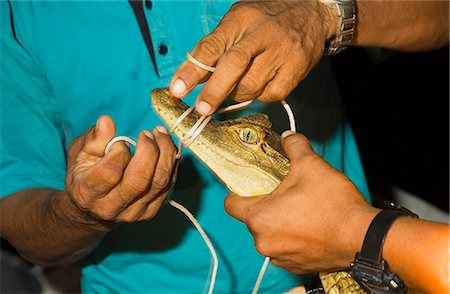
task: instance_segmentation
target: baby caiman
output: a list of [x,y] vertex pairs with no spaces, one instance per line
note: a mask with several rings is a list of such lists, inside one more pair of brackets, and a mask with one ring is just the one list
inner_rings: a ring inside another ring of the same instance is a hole
[[[272,125],[267,115],[258,113],[235,119],[223,121],[211,120],[189,147],[192,153],[201,161],[232,191],[242,196],[252,196],[271,193],[287,176],[290,164],[282,148],[280,136],[271,129]],[[172,96],[167,88],[153,90],[151,94],[152,105],[156,112],[168,126],[172,127],[174,123],[189,107],[182,101]],[[326,293],[343,293],[347,294],[354,293],[366,293],[352,278],[348,272],[343,271],[332,273],[320,273],[320,278]],[[197,112],[193,111],[175,128],[174,133],[178,138],[183,138],[201,116]],[[288,292],[297,294],[306,293],[305,288],[301,286]]]

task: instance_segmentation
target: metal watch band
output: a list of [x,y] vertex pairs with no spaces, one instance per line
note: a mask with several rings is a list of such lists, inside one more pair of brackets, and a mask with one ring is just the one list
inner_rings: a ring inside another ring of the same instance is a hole
[[359,285],[370,293],[402,293],[404,286],[400,278],[394,273],[390,271],[387,262],[382,257],[382,251],[384,242],[388,231],[396,219],[401,216],[409,216],[418,217],[408,210],[404,209],[393,210],[389,209],[380,211],[372,221],[366,234],[361,251],[356,254],[355,260],[352,264],[352,275]]
[[339,19],[338,27],[334,38],[328,42],[324,51],[324,55],[333,55],[339,53],[345,49],[349,46],[351,42],[353,37],[356,20],[356,12],[354,0],[321,0],[322,3],[334,9]]

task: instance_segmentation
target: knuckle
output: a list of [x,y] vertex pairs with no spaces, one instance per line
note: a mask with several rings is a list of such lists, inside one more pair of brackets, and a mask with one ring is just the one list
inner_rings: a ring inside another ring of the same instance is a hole
[[101,172],[99,172],[99,176],[97,181],[93,181],[94,185],[90,188],[94,189],[103,190],[106,188],[108,188],[116,186],[121,180],[123,175],[123,171],[118,165],[111,163],[105,163],[102,167]]
[[155,141],[151,140],[153,141],[148,142],[150,143],[146,146],[146,152],[152,156],[152,157],[157,158],[159,157],[160,153],[160,149]]
[[261,238],[256,239],[255,237],[255,247],[256,249],[261,255],[270,257],[272,256],[271,253],[272,253],[270,249],[270,243],[264,240],[261,240]]
[[241,88],[240,92],[243,94],[253,96],[257,96],[261,90],[262,86],[262,85],[261,81],[253,76],[249,75],[248,75],[244,77],[239,86]]
[[242,65],[246,65],[250,62],[251,58],[251,54],[248,53],[244,48],[238,47],[233,47],[229,50],[228,50],[224,58],[220,59],[218,63],[218,67],[223,61],[224,60],[226,60],[226,62],[235,67],[241,67]]
[[224,44],[222,40],[216,32],[205,37],[198,45],[198,50],[203,54],[205,54],[211,56],[219,55],[223,51],[224,45],[222,44]]
[[82,180],[78,180],[75,182],[79,182],[79,186],[78,191],[81,195],[88,195],[95,196],[102,195],[108,192],[120,182],[122,178],[122,170],[116,166],[109,163],[107,163],[101,166],[97,166],[88,176],[88,177]]
[[285,87],[279,83],[275,83],[271,85],[270,89],[268,89],[268,93],[269,99],[271,99],[273,101],[279,101],[283,100],[288,96],[289,92],[289,90]]
[[133,192],[142,192],[146,190],[148,188],[148,184],[149,184],[146,178],[138,176],[133,176],[123,180],[124,182],[124,188],[125,186],[127,190]]
[[232,6],[229,11],[233,13],[234,14],[239,14],[239,16],[236,16],[238,19],[247,20],[251,17],[253,18],[261,16],[261,11],[252,5],[248,3],[237,2],[232,5]]
[[159,191],[165,189],[172,181],[172,175],[170,171],[166,169],[157,169],[153,178],[152,183],[152,188]]

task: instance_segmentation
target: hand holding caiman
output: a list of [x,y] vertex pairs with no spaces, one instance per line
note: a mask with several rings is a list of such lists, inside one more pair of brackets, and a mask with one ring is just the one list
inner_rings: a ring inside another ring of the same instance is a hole
[[[289,161],[282,147],[280,136],[271,130],[271,124],[266,115],[262,114],[255,114],[227,121],[219,121],[211,120],[189,147],[192,153],[198,157],[230,190],[243,196],[252,196],[271,193],[288,175],[289,169]],[[171,95],[168,89],[154,89],[152,93],[152,105],[159,116],[170,126],[189,108],[185,103]],[[352,278],[347,271],[320,274],[320,279],[326,293],[366,293]],[[173,130],[179,139],[183,137],[201,117],[197,112],[192,112]],[[295,293],[307,293],[303,287],[294,288]]]

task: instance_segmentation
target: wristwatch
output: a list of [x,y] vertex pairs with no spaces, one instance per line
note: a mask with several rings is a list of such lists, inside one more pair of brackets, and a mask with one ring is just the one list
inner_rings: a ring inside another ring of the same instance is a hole
[[353,37],[356,20],[355,0],[320,0],[320,2],[334,9],[339,19],[338,26],[335,37],[327,42],[326,47],[324,51],[324,55],[333,55],[338,53],[346,49],[351,42]]
[[391,203],[389,209],[381,210],[372,221],[366,234],[361,251],[357,253],[354,262],[350,265],[352,266],[351,275],[358,284],[369,293],[377,294],[396,293],[403,293],[405,288],[403,282],[395,273],[390,271],[388,264],[382,257],[382,251],[385,238],[389,229],[393,223],[398,217],[403,216],[417,217],[417,215],[402,207],[396,206]]

